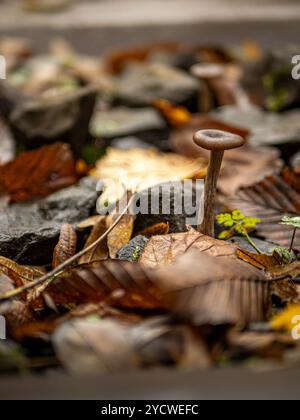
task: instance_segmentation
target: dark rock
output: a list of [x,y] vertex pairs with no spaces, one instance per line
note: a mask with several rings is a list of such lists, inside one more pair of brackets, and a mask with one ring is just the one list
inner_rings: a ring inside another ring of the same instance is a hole
[[157,111],[152,108],[133,109],[124,107],[118,107],[113,109],[105,111],[100,111],[95,114],[91,122],[90,128],[90,132],[93,137],[102,139],[109,142],[114,139],[123,137],[134,136],[141,140],[150,143],[159,143],[168,138],[169,130],[166,122]]
[[117,258],[124,261],[128,261],[133,262],[137,261],[144,249],[148,241],[149,240],[145,237],[140,235],[134,238],[125,246],[118,252]]
[[156,99],[165,99],[171,101],[172,103],[185,105],[190,108],[196,105],[200,83],[186,72],[161,63],[150,63],[148,64],[132,64],[127,67],[120,78],[119,89],[117,95],[122,102],[131,106],[144,106],[151,105]]
[[9,97],[7,99],[7,103],[11,105],[6,107],[11,109],[7,114],[9,124],[16,141],[22,143],[29,148],[34,148],[46,144],[53,143],[62,139],[71,145],[74,152],[78,155],[88,136],[88,128],[94,107],[97,95],[97,90],[92,87],[84,87],[74,92],[49,98],[42,98],[34,99],[30,98],[24,99],[20,102]]
[[148,149],[152,147],[151,145],[142,141],[139,138],[131,136],[129,137],[119,138],[112,141],[111,146],[122,150],[129,150],[135,148],[144,149]]
[[76,224],[81,221],[90,216],[95,207],[98,194],[96,191],[96,181],[90,178],[85,178],[76,186],[64,189],[57,192],[44,199],[38,200],[34,202],[20,203],[12,205],[5,211],[0,214],[0,255],[14,260],[19,263],[24,264],[39,265],[51,263],[54,248],[57,242],[62,224],[65,223]]
[[[201,199],[204,184],[202,180],[197,181],[197,183],[193,183],[188,180],[188,182],[172,182],[158,185],[138,193],[135,201],[137,207],[144,203],[146,207],[146,214],[139,214],[138,208],[134,209],[137,214],[135,225],[135,231],[139,232],[150,226],[163,222],[169,223],[170,229],[170,233],[187,231],[187,225],[196,226],[200,208],[201,208]],[[163,200],[163,188],[170,191],[170,195],[166,194]],[[176,203],[182,203],[182,211],[178,208]],[[185,184],[188,187],[184,191]]]

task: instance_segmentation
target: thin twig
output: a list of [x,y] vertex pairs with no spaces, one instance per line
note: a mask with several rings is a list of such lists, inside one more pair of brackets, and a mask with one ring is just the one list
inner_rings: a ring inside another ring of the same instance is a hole
[[22,293],[26,291],[30,290],[43,283],[48,281],[52,281],[62,274],[62,272],[68,268],[80,258],[84,255],[92,250],[100,244],[119,223],[122,219],[129,209],[134,199],[134,194],[130,199],[127,205],[124,209],[120,215],[104,234],[93,243],[89,246],[70,258],[50,272],[38,279],[24,286],[15,289],[11,291],[0,296],[0,302],[3,302],[17,296]]

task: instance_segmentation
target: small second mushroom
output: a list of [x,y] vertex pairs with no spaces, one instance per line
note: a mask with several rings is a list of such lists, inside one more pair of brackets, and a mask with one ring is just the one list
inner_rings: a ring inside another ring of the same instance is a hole
[[207,150],[211,151],[210,161],[207,174],[205,181],[204,200],[204,216],[202,224],[198,226],[198,230],[205,235],[214,236],[214,222],[215,218],[214,213],[214,208],[218,177],[220,172],[224,153],[227,150],[237,148],[243,146],[246,141],[243,137],[231,133],[218,130],[200,130],[194,136],[194,140],[195,144]]

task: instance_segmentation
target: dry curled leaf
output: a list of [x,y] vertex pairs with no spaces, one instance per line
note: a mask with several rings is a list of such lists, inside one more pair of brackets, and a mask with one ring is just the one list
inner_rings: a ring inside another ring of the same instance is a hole
[[75,255],[76,251],[77,243],[77,237],[76,232],[72,225],[68,224],[64,224],[61,229],[59,241],[55,248],[53,258],[53,268],[55,268],[70,258]]
[[45,273],[44,269],[39,268],[26,266],[22,266],[11,260],[4,257],[0,257],[0,271],[10,277],[14,282],[15,286],[20,287],[18,286],[23,286],[44,275]]
[[[127,245],[131,238],[133,233],[135,216],[129,214],[125,214],[120,221],[116,226],[108,235],[107,240],[107,244],[109,251],[110,258],[114,259],[117,257],[118,251],[126,245]],[[116,216],[111,219],[114,221],[114,218],[119,216]]]
[[204,252],[212,256],[222,256],[232,258],[236,258],[236,253],[237,247],[224,241],[218,240],[202,234],[195,230],[190,230],[189,232],[152,237],[146,246],[139,260],[140,263],[146,267],[155,268],[172,263],[176,258],[192,249],[196,249],[201,252]]
[[67,144],[59,143],[42,147],[36,150],[22,153],[15,160],[0,167],[0,189],[10,195],[11,202],[17,202],[29,200],[30,198],[40,196],[46,196],[60,189],[74,184],[77,180],[75,160],[71,151]]
[[[80,264],[87,263],[91,263],[91,262],[104,260],[108,258],[108,254],[107,239],[103,240],[97,247],[92,250],[88,252],[80,258]],[[104,234],[107,229],[107,220],[105,216],[97,216],[97,220],[85,245],[85,248],[89,247],[93,243]]]
[[[257,231],[258,235],[267,239],[284,247],[289,247],[293,233],[293,227],[283,225],[279,224],[284,216],[294,217],[299,215],[300,209],[300,194],[279,175],[275,174],[266,178],[250,187],[243,188],[234,196],[228,198],[227,203],[231,210],[238,209],[247,216],[260,218],[262,222],[257,225]],[[300,230],[296,234],[294,245],[295,249],[300,248]]]
[[95,168],[91,171],[90,175],[104,182],[104,190],[99,200],[99,207],[107,207],[107,204],[112,204],[120,200],[126,191],[138,192],[148,188],[165,182],[189,179],[205,178],[207,167],[207,160],[202,158],[186,158],[182,156],[174,154],[166,154],[150,149],[138,149],[122,150],[110,148],[105,157],[97,162]]

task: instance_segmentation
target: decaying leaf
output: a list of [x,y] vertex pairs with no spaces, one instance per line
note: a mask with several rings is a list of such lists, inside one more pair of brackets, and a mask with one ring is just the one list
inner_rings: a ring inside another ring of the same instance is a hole
[[[85,255],[80,258],[80,263],[87,263],[104,260],[108,258],[108,253],[107,240],[104,240],[95,248],[91,251],[87,252]],[[86,248],[96,241],[100,237],[104,234],[107,229],[107,220],[105,216],[96,216],[97,220],[85,245],[85,249]]]
[[76,254],[77,238],[76,232],[72,225],[68,224],[64,224],[61,229],[59,241],[54,251],[53,262],[53,268],[55,268]]
[[196,249],[201,252],[204,252],[212,256],[220,256],[235,259],[237,247],[224,241],[218,240],[204,235],[194,230],[190,230],[189,232],[152,237],[145,247],[144,251],[139,260],[142,265],[146,267],[155,268],[172,263],[176,258],[192,249]]
[[[300,209],[300,195],[293,187],[286,183],[281,176],[276,174],[266,178],[250,187],[242,188],[236,195],[229,198],[227,202],[229,206],[232,210],[237,208],[249,217],[258,217],[262,221],[257,227],[258,235],[282,246],[289,247],[293,233],[293,227],[280,225],[283,216],[287,216],[294,217],[299,215]],[[300,247],[300,231],[297,231],[294,246],[295,250]]]
[[76,174],[75,161],[68,145],[61,143],[42,147],[37,150],[26,152],[18,156],[15,160],[0,167],[0,189],[8,193],[12,202],[25,201],[33,197],[42,196],[46,196],[60,189],[74,184],[78,179]]
[[164,154],[152,149],[141,149],[121,150],[110,148],[105,157],[97,162],[96,167],[90,174],[98,179],[102,180],[104,184],[104,191],[99,200],[99,207],[107,207],[107,203],[112,204],[120,200],[126,191],[138,192],[158,184],[171,181],[190,179],[204,178],[207,167],[207,161],[202,158],[186,158],[182,156],[174,154]]

